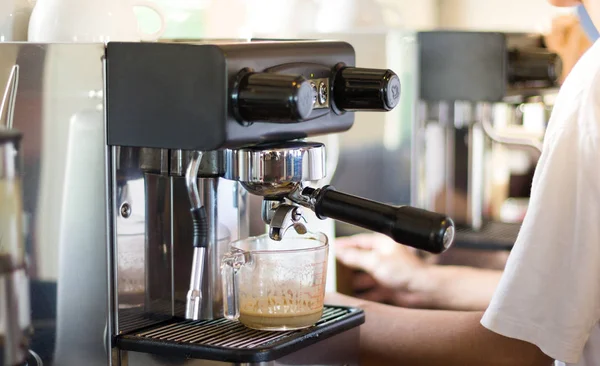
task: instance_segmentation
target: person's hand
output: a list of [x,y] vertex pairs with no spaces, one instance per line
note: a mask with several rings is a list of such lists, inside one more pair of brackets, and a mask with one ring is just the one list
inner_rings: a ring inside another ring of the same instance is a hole
[[357,296],[367,300],[388,303],[400,306],[411,307],[418,307],[427,302],[423,291],[416,288],[421,286],[425,272],[429,265],[419,258],[415,250],[399,244],[386,236],[379,234],[361,234],[356,236],[336,238],[336,251],[337,259],[343,264],[352,268],[364,271],[364,273],[357,273],[353,279],[353,286]]

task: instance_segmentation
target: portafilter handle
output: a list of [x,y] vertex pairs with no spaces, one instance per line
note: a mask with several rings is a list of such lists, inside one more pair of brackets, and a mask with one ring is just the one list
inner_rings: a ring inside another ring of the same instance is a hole
[[398,243],[436,254],[442,253],[452,245],[455,231],[453,221],[448,216],[408,206],[396,206],[388,205],[336,191],[332,186],[326,186],[320,189],[304,188],[301,196],[310,197],[311,207],[320,219],[331,218],[387,235]]

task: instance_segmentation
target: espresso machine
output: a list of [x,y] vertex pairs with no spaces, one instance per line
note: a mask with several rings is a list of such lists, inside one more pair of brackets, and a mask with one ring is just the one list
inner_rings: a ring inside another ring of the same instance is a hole
[[[530,163],[524,170],[532,170],[541,153],[543,134],[551,108],[552,97],[557,93],[563,65],[559,56],[545,47],[542,36],[533,34],[514,34],[483,32],[432,31],[417,33],[418,82],[416,87],[415,114],[412,132],[412,164],[411,205],[451,215],[457,226],[456,248],[510,250],[520,229],[520,221],[503,221],[498,213],[509,197],[510,164],[515,165],[518,158]],[[536,129],[527,129],[523,117],[523,110],[529,110],[536,106]],[[530,183],[523,184],[528,194]],[[509,155],[511,151],[518,151],[519,155]]]
[[[0,85],[5,86],[2,103],[13,107],[9,125],[23,131],[24,208],[31,292],[33,334],[30,347],[45,365],[345,365],[358,364],[358,336],[365,316],[360,309],[326,305],[322,319],[313,327],[295,331],[273,332],[257,331],[223,318],[223,298],[220,271],[221,259],[232,241],[248,237],[248,215],[261,215],[273,240],[280,240],[291,230],[300,233],[311,230],[303,220],[303,212],[314,211],[318,217],[340,220],[388,235],[399,242],[434,253],[444,252],[453,242],[454,224],[447,216],[411,207],[393,207],[310,184],[325,176],[325,147],[306,138],[346,131],[353,126],[355,111],[390,111],[400,102],[400,80],[391,70],[356,68],[354,49],[347,43],[333,41],[224,41],[198,43],[0,44]],[[248,211],[248,194],[263,197],[262,212]]]

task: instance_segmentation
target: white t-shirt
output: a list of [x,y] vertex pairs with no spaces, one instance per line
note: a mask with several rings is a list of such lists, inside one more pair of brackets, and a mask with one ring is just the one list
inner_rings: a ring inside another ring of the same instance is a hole
[[574,68],[561,89],[545,136],[543,152],[534,175],[529,209],[499,286],[488,309],[481,322],[483,326],[499,334],[529,342],[538,346],[544,353],[557,360],[556,365],[600,366],[600,211],[600,42],[596,42]]

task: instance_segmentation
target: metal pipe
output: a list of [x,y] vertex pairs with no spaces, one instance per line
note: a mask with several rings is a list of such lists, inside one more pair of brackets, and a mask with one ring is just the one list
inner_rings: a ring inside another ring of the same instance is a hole
[[192,208],[201,208],[202,204],[199,192],[197,181],[197,176],[199,171],[202,158],[203,154],[202,152],[194,152],[194,154],[188,165],[186,172],[186,185],[190,201]]
[[493,127],[492,120],[492,107],[486,103],[479,103],[479,110],[482,126],[484,131],[490,139],[497,143],[509,146],[531,149],[539,155],[542,153],[543,145],[539,139],[535,138],[530,138],[522,136],[516,136],[513,134],[503,133],[498,131]]
[[[198,320],[200,318],[202,299],[202,283],[204,268],[205,246],[194,246],[193,260],[190,281],[190,286],[186,298],[186,319]],[[193,157],[188,166],[186,173],[186,185],[192,209],[192,211],[202,209],[202,202],[200,198],[198,186],[197,177],[203,154],[202,152],[194,152]]]

